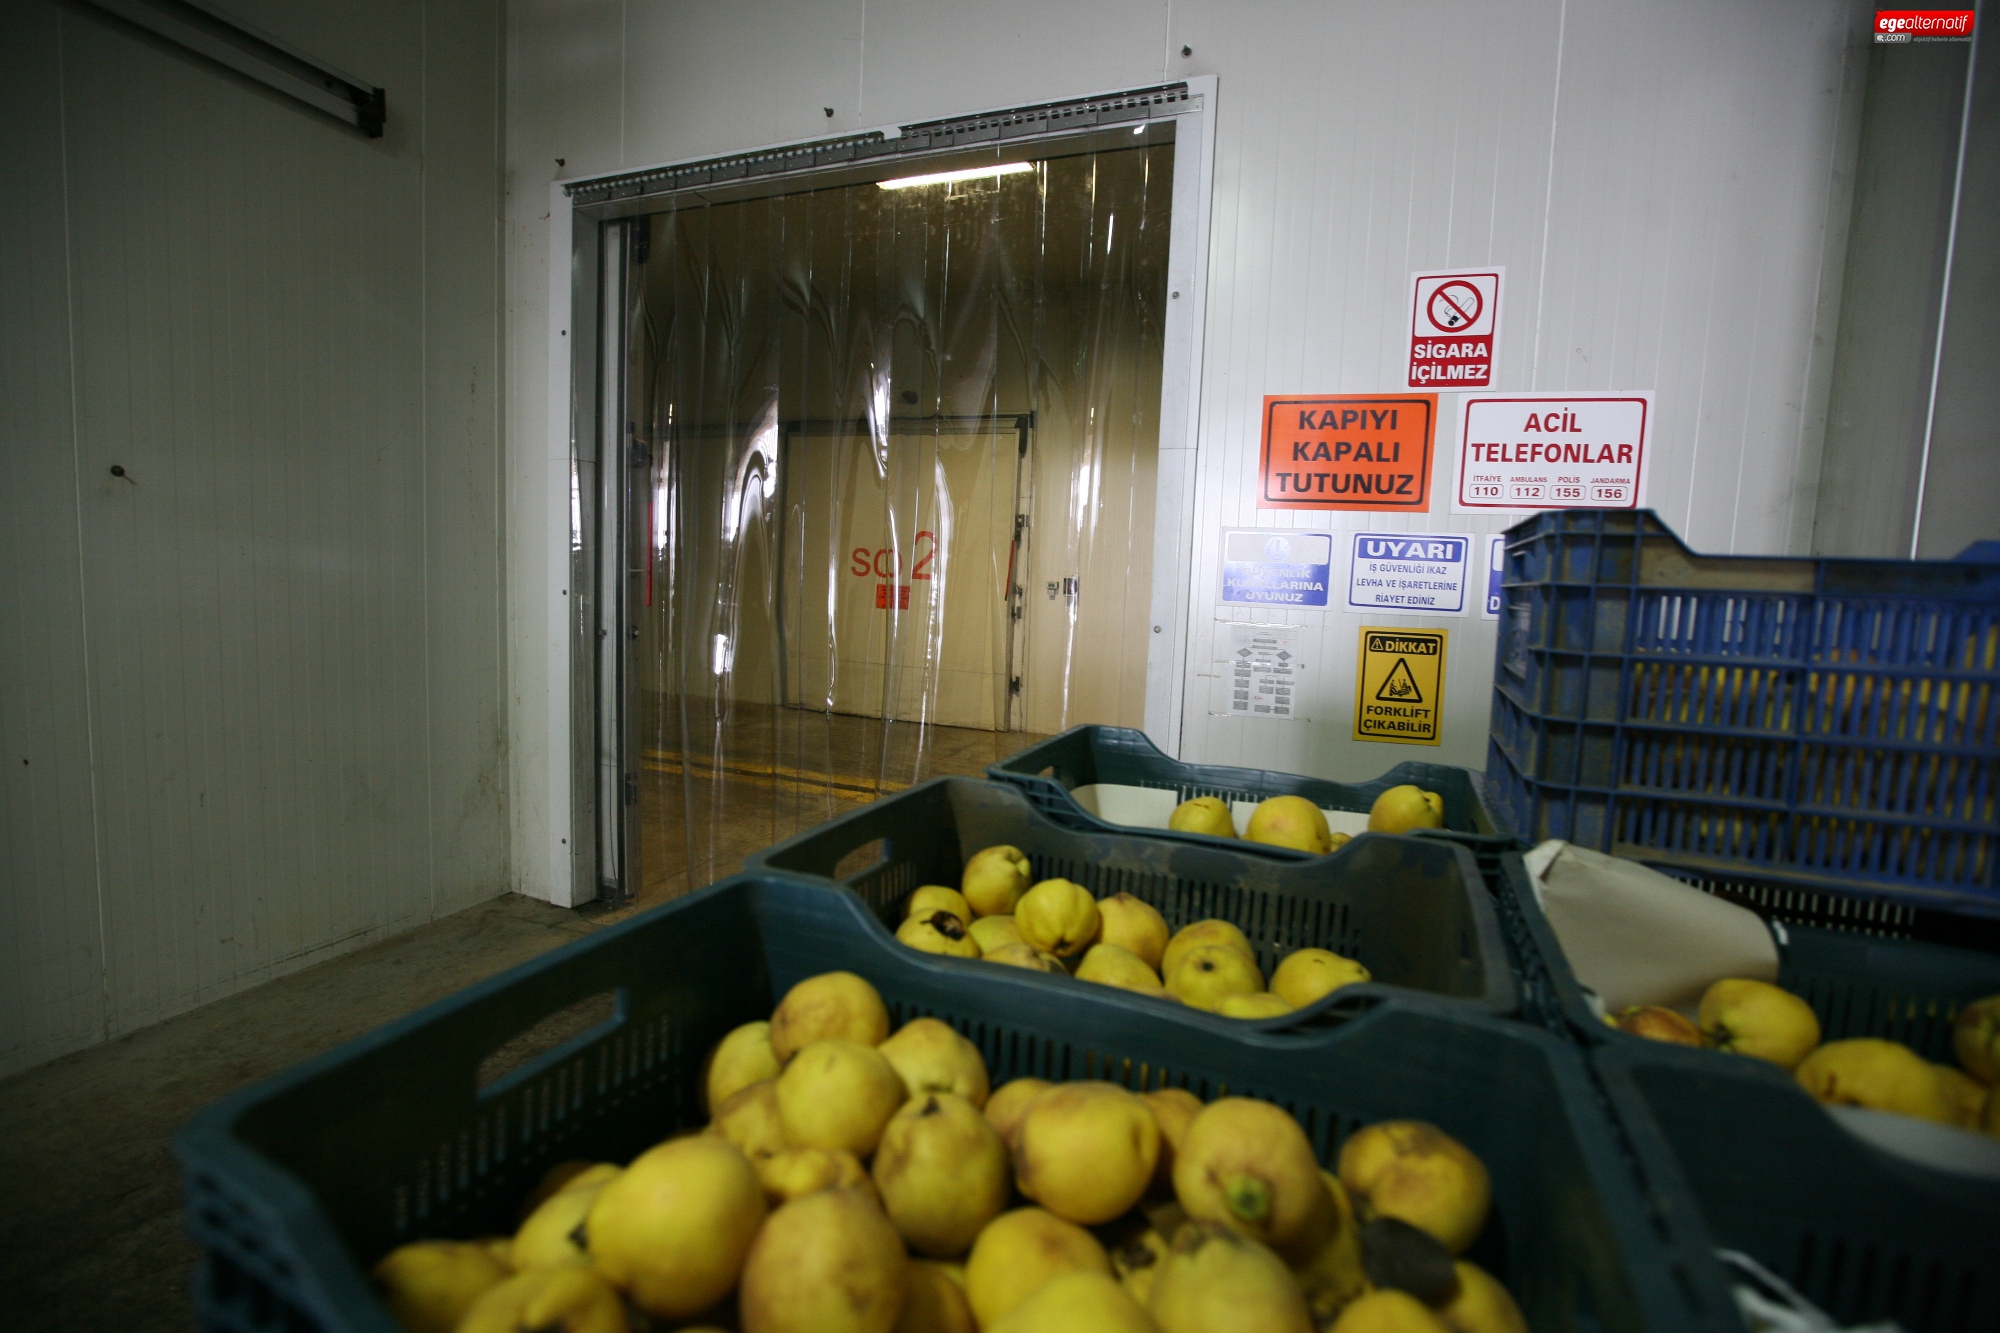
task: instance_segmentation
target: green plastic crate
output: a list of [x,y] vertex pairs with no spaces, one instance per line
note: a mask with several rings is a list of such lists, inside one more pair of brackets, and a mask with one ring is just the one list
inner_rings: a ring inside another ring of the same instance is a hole
[[1749,1253],[1844,1325],[1892,1319],[1910,1333],[1987,1333],[2000,1326],[2000,1182],[1927,1168],[1854,1138],[1777,1066],[1752,1059],[1629,1038],[1597,1048],[1592,1058],[1615,1117],[1643,1137],[1657,1135],[1673,1154],[1674,1177],[1655,1174],[1676,1197],[1692,1197],[1698,1226],[1681,1228],[1686,1242],[1705,1236],[1714,1244]]
[[[1950,1033],[1958,1011],[1968,1002],[2000,992],[2000,954],[1948,945],[1786,922],[1776,910],[1744,904],[1771,923],[1780,958],[1778,984],[1806,999],[1818,1015],[1824,1041],[1867,1036],[1898,1040],[1934,1062],[1954,1063]],[[1545,918],[1542,923],[1543,960],[1569,1025],[1586,1043],[1649,1051],[1659,1044],[1613,1030],[1594,1015]],[[1511,897],[1533,903],[1530,877],[1519,853],[1506,853],[1499,861]],[[1736,1066],[1736,1056],[1696,1051],[1695,1055]]]
[[[923,883],[958,886],[966,858],[989,845],[1012,844],[1029,856],[1036,878],[1067,877],[1101,897],[1127,891],[1158,908],[1172,930],[1211,916],[1230,920],[1246,933],[1267,978],[1284,956],[1301,947],[1325,948],[1365,964],[1375,980],[1341,989],[1301,1013],[1349,1012],[1391,996],[1423,992],[1496,1013],[1512,1013],[1516,1003],[1511,969],[1495,909],[1471,854],[1450,842],[1374,834],[1362,835],[1331,855],[1303,860],[1217,839],[1187,840],[1066,828],[1051,820],[1012,785],[942,777],[872,803],[747,858],[743,868],[815,877],[856,890],[889,927],[901,923],[905,898]],[[1093,990],[1091,984],[1051,975],[1043,984]],[[1265,1020],[1283,1027],[1298,1019]]]
[[[623,1159],[701,1119],[698,1088],[703,1056],[733,1026],[766,1016],[792,983],[828,969],[852,969],[878,986],[898,1023],[926,1014],[946,1020],[979,1046],[995,1078],[1110,1079],[1136,1089],[1183,1085],[1205,1099],[1226,1093],[1266,1097],[1292,1111],[1327,1164],[1356,1126],[1387,1118],[1427,1119],[1467,1143],[1493,1175],[1495,1211],[1471,1256],[1503,1278],[1539,1333],[1726,1328],[1734,1313],[1700,1304],[1717,1283],[1707,1252],[1676,1250],[1657,1223],[1676,1201],[1642,1194],[1623,1164],[1576,1054],[1546,1032],[1421,1000],[1391,1002],[1339,1027],[1270,1034],[1105,988],[1058,992],[1024,972],[922,954],[899,946],[856,896],[777,877],[739,876],[580,940],[216,1104],[185,1126],[174,1144],[186,1177],[189,1223],[203,1252],[197,1303],[205,1329],[394,1330],[364,1274],[392,1246],[426,1236],[470,1237],[512,1228],[518,1203],[551,1164],[575,1158]],[[597,1001],[612,1015],[480,1087],[493,1053],[518,1050],[521,1035]]]
[[1566,983],[1558,979],[1549,959],[1561,959],[1560,947],[1524,875],[1511,876],[1503,870],[1507,857],[1517,862],[1528,845],[1510,835],[1481,835],[1422,829],[1411,836],[1447,842],[1463,848],[1472,856],[1488,889],[1506,945],[1514,983],[1518,1017],[1543,1027],[1566,1040],[1572,1039],[1569,1003],[1576,990],[1572,975]]
[[[1850,1323],[1893,1318],[1912,1333],[1969,1333],[2000,1328],[2000,1183],[1918,1165],[1851,1136],[1781,1068],[1746,1057],[1669,1045],[1615,1031],[1594,1016],[1546,921],[1536,909],[1540,985],[1522,987],[1524,1009],[1545,1020],[1551,987],[1567,1027],[1588,1049],[1611,1111],[1668,1197],[1690,1197],[1697,1209],[1688,1240],[1748,1252],[1838,1319]],[[2000,992],[2000,956],[1977,950],[1778,921],[1780,984],[1812,1004],[1827,1041],[1866,1036],[1897,1040],[1938,1063],[1956,1064],[1950,1044],[1953,1021],[1966,1002]],[[1501,856],[1502,893],[1533,906],[1529,877],[1518,852]]]
[[[1447,830],[1487,835],[1499,831],[1484,806],[1472,774],[1462,768],[1417,761],[1402,763],[1372,781],[1350,784],[1280,772],[1228,766],[1187,764],[1167,757],[1138,729],[1083,724],[987,767],[988,778],[1020,787],[1037,809],[1062,826],[1088,831],[1136,832],[1212,845],[1231,841],[1206,835],[1115,824],[1085,810],[1071,794],[1077,787],[1111,784],[1173,791],[1179,802],[1205,795],[1232,801],[1259,801],[1276,795],[1299,795],[1323,809],[1366,813],[1384,790],[1410,783],[1441,795]],[[1270,849],[1293,858],[1304,854]]]

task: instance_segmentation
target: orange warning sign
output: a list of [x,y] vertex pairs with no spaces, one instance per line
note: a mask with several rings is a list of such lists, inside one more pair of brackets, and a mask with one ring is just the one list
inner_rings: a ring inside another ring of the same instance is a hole
[[1266,396],[1257,506],[1261,508],[1423,512],[1428,510],[1437,395],[1430,392],[1396,395]]

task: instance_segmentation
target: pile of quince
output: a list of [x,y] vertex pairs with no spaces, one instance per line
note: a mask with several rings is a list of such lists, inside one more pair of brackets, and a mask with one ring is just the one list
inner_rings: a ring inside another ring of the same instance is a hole
[[[1346,832],[1331,832],[1323,812],[1304,796],[1282,795],[1261,800],[1246,823],[1243,840],[1321,854],[1336,850],[1352,839]],[[1371,806],[1367,827],[1370,832],[1402,833],[1416,828],[1443,828],[1443,802],[1440,795],[1407,783],[1385,790]],[[1231,804],[1217,797],[1201,796],[1180,803],[1170,815],[1168,826],[1171,830],[1227,838],[1237,838]]]
[[1857,1038],[1824,1042],[1816,1013],[1803,999],[1777,986],[1755,979],[1731,978],[1715,981],[1704,993],[1695,1020],[1660,1005],[1636,1005],[1605,1016],[1606,1023],[1630,1034],[1673,1043],[1729,1051],[1770,1061],[1793,1073],[1799,1084],[1823,1103],[1892,1112],[2000,1136],[2000,1099],[1990,1091],[2000,1076],[2000,996],[1990,996],[1966,1006],[1954,1019],[1954,1050],[1963,1068],[1931,1063],[1905,1044],[1880,1038]]
[[1062,877],[1033,882],[1029,858],[1012,845],[996,845],[977,852],[967,863],[959,887],[922,885],[909,896],[896,938],[917,950],[1051,972],[1070,972],[1077,977],[1236,1018],[1259,1019],[1286,1014],[1340,987],[1370,980],[1364,965],[1321,948],[1299,949],[1283,958],[1267,983],[1250,942],[1238,927],[1220,918],[1198,921],[1173,934],[1158,909],[1125,891],[1099,900],[1084,887]]
[[1229,1096],[1205,1105],[1181,1088],[1135,1094],[1114,1083],[1019,1079],[992,1090],[980,1050],[945,1022],[918,1017],[894,1032],[880,995],[860,976],[834,971],[793,986],[770,1019],[732,1030],[711,1053],[702,1079],[709,1126],[662,1142],[625,1165],[573,1163],[554,1169],[529,1201],[516,1235],[472,1242],[420,1241],[392,1251],[374,1271],[391,1309],[411,1333],[621,1333],[643,1327],[752,1333],[1238,1333],[1527,1333],[1524,1319],[1504,1286],[1461,1255],[1484,1228],[1492,1193],[1486,1167],[1458,1141],[1421,1121],[1382,1122],[1352,1133],[1328,1174],[1292,1116],[1268,1102]]

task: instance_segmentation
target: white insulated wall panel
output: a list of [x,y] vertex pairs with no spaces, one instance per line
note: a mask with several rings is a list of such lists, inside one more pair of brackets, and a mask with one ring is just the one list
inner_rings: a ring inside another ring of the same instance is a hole
[[[1401,390],[1411,271],[1496,263],[1508,269],[1494,390],[1657,391],[1649,501],[1699,549],[1733,553],[1801,550],[1809,522],[1825,371],[1815,337],[1825,283],[1837,285],[1847,200],[1841,151],[1851,158],[1858,105],[1852,13],[1803,3],[1759,15],[1750,31],[1717,41],[1721,6],[1563,6],[1293,11],[1295,43],[1273,51],[1264,32],[1203,12],[1176,29],[1222,68],[1190,644],[1182,757],[1278,767],[1349,779],[1369,777],[1407,758],[1484,768],[1496,624],[1474,616],[1427,618],[1219,606],[1220,529],[1230,525],[1334,531],[1337,580],[1350,531],[1502,532],[1520,516],[1453,515],[1458,394],[1442,393],[1431,509],[1427,515],[1261,511],[1254,506],[1263,395]],[[1435,747],[1352,741],[1357,645],[1362,626],[1450,629],[1442,743]],[[1214,716],[1226,621],[1294,624],[1303,637],[1305,723]],[[1333,47],[1373,56],[1338,62],[1337,90],[1295,97]],[[1227,77],[1237,65],[1261,71],[1255,81]],[[1471,571],[1483,591],[1483,550]]]
[[[379,245],[347,200],[377,192],[374,226],[410,235],[419,213],[414,177],[370,191],[368,151],[180,58],[87,18],[68,24],[69,127],[85,583],[98,610],[91,644],[109,989],[115,1021],[139,1023],[188,1007],[292,955],[414,917],[425,905],[422,603],[421,320],[397,317],[423,279],[415,246]],[[324,281],[337,273],[357,300]]]
[[[1806,549],[1847,213],[1867,9],[1806,0],[1492,4],[1232,3],[876,3],[621,6],[516,0],[510,6],[510,421],[546,433],[545,232],[549,181],[823,135],[1205,74],[1220,77],[1196,492],[1182,757],[1360,778],[1412,758],[1483,768],[1495,629],[1474,617],[1380,622],[1452,628],[1444,743],[1436,748],[1349,741],[1359,615],[1296,613],[1308,645],[1310,724],[1210,717],[1222,526],[1493,532],[1514,520],[1450,515],[1456,395],[1443,395],[1430,514],[1325,516],[1254,509],[1253,482],[1263,395],[1401,390],[1409,272],[1465,263],[1504,263],[1508,280],[1495,387],[1658,392],[1652,503],[1700,549],[1749,553]],[[516,677],[515,780],[527,792],[545,781],[533,677]],[[543,590],[518,587],[513,605],[519,634],[541,625]],[[522,821],[516,847],[541,849],[557,832]],[[536,558],[545,534],[520,532],[515,566]],[[541,457],[519,461],[515,475],[531,482]]]
[[1534,387],[1552,389],[1656,389],[1661,420],[1652,504],[1695,548],[1713,552],[1772,553],[1806,549],[1820,421],[1808,409],[1816,397],[1822,413],[1832,345],[1815,342],[1813,318],[1830,274],[1838,290],[1867,47],[1853,40],[1863,11],[1820,3],[1774,6],[1755,23],[1739,26],[1740,6],[1570,5],[1567,12],[1548,213],[1546,271],[1536,290]]
[[423,393],[426,672],[430,912],[443,914],[488,898],[510,885],[509,854],[505,653],[504,459],[502,449],[503,286],[501,221],[504,19],[494,0],[427,0],[421,153],[425,314]]
[[62,193],[61,70],[56,60],[57,9],[31,0],[0,0],[0,109],[10,130],[0,138],[0,170],[10,185],[0,199],[0,370],[0,1074],[31,1052],[56,1052],[94,1041],[105,1029],[104,981],[94,838],[84,592],[78,564],[78,510],[73,454],[72,389],[63,213],[46,205]]
[[[28,511],[33,555],[63,576],[14,581],[7,609],[52,604],[26,702],[84,736],[90,761],[82,789],[57,777],[7,796],[9,823],[54,802],[64,808],[61,878],[8,877],[0,912],[40,912],[9,944],[65,962],[62,987],[98,997],[88,1024],[60,1017],[54,981],[0,1010],[0,1073],[120,1033],[498,892],[506,887],[498,389],[499,30],[496,9],[464,0],[290,21],[289,6],[245,17],[391,89],[388,135],[375,141],[86,9],[18,3],[35,23],[8,56],[60,91],[11,138],[60,164],[20,205],[49,243],[58,302],[8,299],[3,326],[38,358],[73,365],[74,428],[50,416],[7,447],[35,472],[7,501]],[[71,915],[85,918],[102,954],[77,948]]]
[[[1180,753],[1193,760],[1272,767],[1347,779],[1370,777],[1408,758],[1483,768],[1493,630],[1473,617],[1422,618],[1224,606],[1219,602],[1221,529],[1226,526],[1334,531],[1336,580],[1342,575],[1347,531],[1499,531],[1507,521],[1450,515],[1455,395],[1441,394],[1430,514],[1264,512],[1255,508],[1264,395],[1403,391],[1410,271],[1464,264],[1506,264],[1509,272],[1495,384],[1524,387],[1532,359],[1522,314],[1523,264],[1540,247],[1560,13],[1553,4],[1503,22],[1491,14],[1373,10],[1320,15],[1301,5],[1287,16],[1311,35],[1280,51],[1212,13],[1182,29],[1184,43],[1215,52],[1223,68],[1254,63],[1262,78],[1222,81],[1215,180],[1188,673]],[[1436,748],[1350,741],[1359,630],[1364,625],[1450,628],[1442,744]],[[1227,622],[1293,624],[1304,666],[1298,722],[1218,717],[1218,659],[1227,655]],[[1431,99],[1413,81],[1420,52],[1434,69],[1453,71]],[[1331,81],[1318,68],[1329,40],[1349,55]],[[1344,600],[1339,585],[1328,590],[1330,608]]]

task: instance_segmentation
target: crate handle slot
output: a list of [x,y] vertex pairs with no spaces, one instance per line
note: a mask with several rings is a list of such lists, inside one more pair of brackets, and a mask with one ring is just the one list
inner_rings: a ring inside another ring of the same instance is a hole
[[846,884],[860,879],[886,865],[894,858],[895,852],[893,841],[885,836],[857,846],[842,856],[835,866],[831,878]]
[[582,1050],[593,1045],[625,1024],[629,1008],[628,988],[617,987],[580,998],[533,1023],[493,1049],[477,1066],[474,1086],[481,1101],[504,1095],[508,1090],[532,1080]]
[[1305,1033],[1338,1027],[1362,1017],[1380,1007],[1387,996],[1377,987],[1367,982],[1339,988],[1291,1013],[1257,1023],[1253,1030],[1275,1033]]

